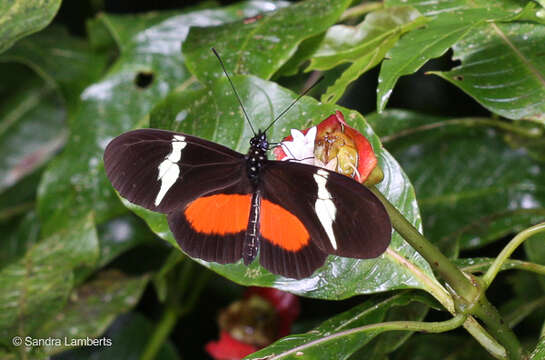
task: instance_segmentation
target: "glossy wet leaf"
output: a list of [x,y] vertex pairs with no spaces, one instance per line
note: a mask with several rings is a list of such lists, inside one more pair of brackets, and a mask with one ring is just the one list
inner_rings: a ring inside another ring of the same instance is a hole
[[26,82],[25,87],[5,99],[0,106],[0,154],[0,193],[12,186],[45,164],[63,145],[67,136],[64,124],[66,113],[60,98],[53,88],[39,79],[35,78]]
[[545,299],[544,294],[544,288],[537,285],[540,281],[543,285],[542,276],[522,271],[508,273],[505,276],[508,284],[511,285],[510,295],[507,301],[498,306],[500,313],[512,329],[524,320],[524,327],[531,328],[540,329],[543,323]]
[[[62,360],[86,360],[90,359],[97,360],[124,359],[140,359],[150,338],[153,336],[156,324],[140,313],[133,312],[117,318],[104,335],[112,340],[112,346],[95,348],[91,347],[85,347],[62,353],[56,355],[55,359]],[[177,354],[175,347],[171,341],[167,340],[160,348],[156,356],[156,360],[176,360],[180,358]]]
[[400,6],[383,9],[369,13],[362,22],[355,26],[341,24],[332,26],[327,31],[325,37],[319,47],[313,55],[310,63],[306,70],[327,70],[346,62],[355,62],[361,57],[371,53],[374,48],[379,47],[390,37],[396,37],[396,39],[402,34],[424,24],[428,20],[421,16],[419,12],[410,7],[404,7]]
[[[235,74],[251,74],[268,80],[295,52],[300,42],[326,31],[328,27],[335,23],[350,2],[346,0],[331,1],[327,0],[313,0],[292,4],[276,11],[262,12],[262,17],[253,21],[243,20],[214,27],[196,27],[192,28],[183,47],[188,68],[202,82],[209,84],[222,75],[222,71],[218,64],[218,60],[210,50],[213,46],[220,54],[228,71]],[[270,7],[271,11],[278,7]]]
[[[393,353],[401,346],[412,337],[416,333],[407,331],[393,331],[391,332],[385,332],[377,336],[370,342],[355,352],[351,359],[367,358],[370,359],[383,359],[388,355]],[[391,321],[423,321],[429,310],[429,302],[419,302],[415,301],[408,304],[400,306],[392,307],[382,321],[384,322]]]
[[326,70],[345,62],[352,63],[333,84],[326,91],[321,98],[322,102],[335,103],[344,93],[348,85],[357,79],[363,74],[381,62],[390,48],[396,43],[402,34],[423,25],[427,20],[411,7],[394,7],[373,12],[366,16],[363,22],[356,26],[336,25],[329,29],[322,44],[313,56],[311,62],[306,70]]
[[62,308],[72,288],[73,270],[82,266],[93,266],[98,256],[98,244],[92,216],[88,215],[67,230],[42,239],[32,246],[21,259],[5,267],[0,270],[0,338],[3,343],[16,334],[23,336],[35,334],[36,328]]
[[449,333],[444,334],[416,334],[394,354],[389,358],[393,360],[403,360],[407,359],[424,360],[442,360],[446,359],[467,360],[473,360],[477,359],[484,360],[491,360],[495,358],[490,355],[474,340],[460,335],[456,335]]
[[542,231],[541,233],[535,235],[531,237],[524,242],[524,246],[528,259],[533,262],[543,265],[545,265],[545,246],[543,246],[545,243],[545,235]]
[[[454,260],[454,263],[465,272],[470,273],[484,273],[491,266],[495,259],[495,258],[482,257],[480,258],[462,258]],[[516,269],[530,271],[535,270],[531,266],[536,264],[531,263],[531,262],[513,259],[507,259],[502,265],[500,269],[501,271],[505,270],[509,270]]]
[[[243,3],[221,9],[196,11],[188,13],[174,12],[124,16],[103,15],[99,18],[117,42],[121,55],[103,78],[83,91],[77,113],[73,117],[70,124],[71,134],[64,153],[53,161],[45,173],[40,187],[38,203],[39,214],[43,220],[43,230],[46,234],[67,226],[90,208],[95,210],[97,223],[101,223],[124,212],[103,170],[102,158],[105,147],[112,138],[132,128],[146,124],[148,114],[153,105],[190,77],[184,65],[184,60],[180,53],[180,45],[192,25],[215,25],[238,19],[246,14],[255,14],[257,10],[253,3]],[[101,29],[96,23],[90,28],[104,36]]]
[[14,42],[23,37],[32,33],[40,30],[49,24],[57,12],[62,0],[3,0],[0,3],[0,53],[12,46]]
[[[463,249],[480,247],[513,232],[518,232],[545,219],[545,189],[543,179],[544,164],[530,157],[524,149],[510,149],[502,139],[502,133],[491,128],[484,127],[469,117],[467,124],[450,122],[446,118],[427,116],[407,111],[394,111],[368,117],[371,124],[376,124],[379,134],[388,127],[400,133],[412,129],[417,131],[385,143],[400,162],[415,186],[424,222],[424,231],[428,238],[450,255],[457,255],[458,245]],[[425,125],[433,125],[431,129],[426,129]]]
[[474,32],[453,46],[454,53],[453,59],[461,61],[461,65],[448,72],[434,72],[460,88],[489,110],[504,117],[515,120],[522,119],[534,120],[545,124],[545,46],[545,25],[529,23],[517,23],[499,24],[490,23]]
[[266,358],[271,360],[288,359],[346,359],[361,347],[367,344],[374,338],[385,330],[379,327],[371,330],[356,330],[367,325],[384,322],[388,312],[398,306],[405,306],[414,301],[420,301],[414,294],[399,294],[388,298],[378,298],[367,301],[326,321],[316,328],[306,333],[290,335],[257,352],[245,357],[245,359],[261,359]]
[[[43,324],[37,331],[37,337],[43,337],[66,338],[69,343],[74,339],[80,339],[88,337],[95,338],[100,336],[118,315],[127,312],[134,307],[139,300],[148,281],[149,276],[129,277],[115,270],[107,270],[99,273],[91,282],[82,285],[71,294],[70,299],[64,308],[53,318]],[[61,347],[54,346],[42,348],[47,354],[55,354],[71,347],[65,346],[64,341]]]
[[5,53],[0,55],[0,62],[17,62],[27,66],[33,70],[51,86],[59,90],[68,106],[75,106],[81,92],[88,85],[98,79],[105,69],[107,59],[103,54],[93,51],[87,42],[77,37],[69,35],[66,29],[56,26],[51,26],[45,30],[21,40]]
[[414,73],[430,59],[438,57],[445,53],[449,48],[469,34],[494,25],[493,21],[504,20],[506,21],[517,17],[516,13],[506,10],[495,8],[469,8],[440,14],[427,23],[425,27],[411,32],[402,38],[387,54],[388,60],[384,61],[381,67],[377,92],[377,108],[379,112],[383,110],[399,77]]
[[[247,267],[240,263],[225,265],[198,261],[229,279],[244,285],[269,286],[312,297],[339,299],[363,293],[369,293],[411,287],[430,289],[437,286],[428,263],[394,232],[391,248],[378,259],[360,260],[330,256],[325,266],[308,278],[298,281],[271,274],[259,266],[257,261]],[[151,125],[196,135],[225,145],[242,152],[247,151],[252,133],[245,121],[228,83],[225,79],[221,79],[209,90],[198,90],[171,94],[152,114]],[[288,134],[291,128],[303,129],[326,118],[337,110],[342,110],[349,124],[367,136],[378,155],[385,177],[379,188],[415,226],[420,227],[418,211],[411,185],[394,159],[385,151],[371,129],[357,112],[331,105],[321,105],[311,98],[305,97],[271,128],[268,135],[270,141],[278,141]],[[233,80],[255,128],[263,128],[295,98],[295,94],[271,82],[248,76],[235,76]],[[145,219],[155,233],[178,247],[167,225],[165,215],[151,212],[125,202],[134,211]]]
[[98,226],[97,230],[100,246],[100,257],[98,262],[98,266],[104,266],[121,254],[130,249],[136,246],[147,243],[157,239],[142,220],[132,214],[126,214],[112,219]]
[[11,232],[3,229],[2,234],[2,241],[0,241],[0,269],[5,267],[23,257],[28,250],[35,244],[38,242],[39,238],[40,225],[35,211],[29,211],[17,221],[11,220],[10,222],[16,224]]
[[478,8],[491,9],[498,9],[504,11],[508,11],[515,13],[521,10],[529,2],[517,0],[499,0],[495,1],[483,0],[439,0],[435,1],[421,0],[385,0],[384,2],[386,6],[412,6],[424,15],[427,16],[436,16],[445,13],[453,13],[462,9],[473,9]]

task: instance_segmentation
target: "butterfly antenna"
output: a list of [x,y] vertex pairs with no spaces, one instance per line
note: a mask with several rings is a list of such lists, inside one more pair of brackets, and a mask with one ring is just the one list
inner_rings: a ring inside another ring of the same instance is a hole
[[247,113],[244,107],[240,97],[230,77],[227,72],[224,64],[220,56],[217,51],[213,48],[210,48],[218,59],[221,66],[234,92],[242,110],[247,121],[254,135],[256,135],[256,133],[254,129]]
[[295,104],[313,88],[322,81],[324,77],[322,76],[317,80],[300,94],[293,102],[276,117],[267,127],[263,132],[265,132],[277,121],[292,108]]

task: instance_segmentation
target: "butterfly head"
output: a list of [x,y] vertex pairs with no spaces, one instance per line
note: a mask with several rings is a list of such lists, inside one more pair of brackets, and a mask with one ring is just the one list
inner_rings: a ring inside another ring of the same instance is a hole
[[250,145],[252,150],[258,150],[262,152],[266,152],[269,148],[269,144],[267,138],[266,133],[260,130],[259,130],[257,134],[250,140]]

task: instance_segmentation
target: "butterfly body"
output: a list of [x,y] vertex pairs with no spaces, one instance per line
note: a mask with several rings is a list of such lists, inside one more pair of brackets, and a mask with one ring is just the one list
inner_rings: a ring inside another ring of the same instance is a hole
[[390,243],[391,225],[383,205],[368,189],[350,178],[325,169],[289,161],[268,160],[266,156],[269,146],[266,134],[260,131],[251,139],[249,152],[244,155],[219,144],[186,134],[154,129],[141,129],[127,132],[112,140],[106,149],[104,157],[106,174],[120,195],[132,202],[151,210],[167,214],[168,224],[175,238],[184,252],[193,257],[225,264],[242,260],[247,265],[259,256],[260,264],[271,272],[293,278],[308,277],[323,264],[329,254],[359,258],[371,258],[380,255]]

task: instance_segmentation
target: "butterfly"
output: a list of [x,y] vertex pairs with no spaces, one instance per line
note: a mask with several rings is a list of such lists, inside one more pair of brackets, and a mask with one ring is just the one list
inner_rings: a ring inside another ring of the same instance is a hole
[[[115,189],[127,200],[150,210],[166,214],[169,227],[182,250],[190,256],[222,264],[234,263],[242,259],[247,266],[259,256],[259,263],[270,272],[291,278],[299,279],[307,277],[323,265],[328,255],[365,259],[377,257],[385,251],[391,241],[391,223],[386,211],[379,199],[366,187],[351,178],[327,169],[292,161],[267,160],[267,153],[271,148],[266,135],[267,130],[254,132],[248,152],[243,154],[219,144],[188,134],[150,128],[133,130],[122,134],[112,140],[105,149],[104,160],[106,174]],[[219,56],[214,50],[227,76],[231,81]],[[232,87],[241,105],[240,97]]]

